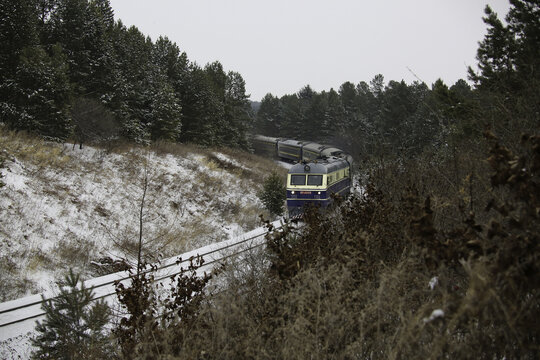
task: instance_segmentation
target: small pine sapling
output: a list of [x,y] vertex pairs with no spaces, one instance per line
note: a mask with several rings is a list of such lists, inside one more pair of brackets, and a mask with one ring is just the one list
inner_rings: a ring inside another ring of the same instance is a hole
[[283,215],[284,209],[284,202],[286,199],[286,188],[280,176],[276,172],[272,172],[270,176],[265,179],[263,186],[263,190],[258,193],[258,197],[263,203],[266,208],[272,215],[279,216]]
[[38,321],[36,328],[38,335],[30,341],[37,348],[32,354],[33,359],[97,359],[104,358],[113,353],[106,328],[110,318],[110,309],[104,301],[94,301],[94,294],[92,290],[85,287],[79,276],[70,269],[64,280],[58,282],[60,294],[54,298],[44,301],[41,308],[45,311],[45,318],[42,322]]

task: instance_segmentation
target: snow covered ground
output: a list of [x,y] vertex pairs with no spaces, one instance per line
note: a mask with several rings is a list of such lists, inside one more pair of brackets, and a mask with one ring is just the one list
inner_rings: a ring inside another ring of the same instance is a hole
[[[29,340],[36,335],[35,328],[36,321],[42,321],[44,317],[40,302],[43,298],[53,298],[58,291],[48,291],[38,295],[34,295],[6,302],[0,304],[0,359],[29,359],[34,348]],[[259,227],[236,238],[208,245],[164,260],[160,263],[159,269],[153,273],[156,279],[164,278],[162,290],[170,286],[166,282],[172,274],[177,273],[186,267],[186,261],[192,257],[203,256],[205,264],[196,271],[201,277],[204,272],[210,272],[213,267],[232,253],[242,253],[234,258],[240,262],[246,248],[254,248],[264,243],[264,236],[267,232],[267,227]],[[119,307],[116,299],[114,281],[118,280],[127,284],[130,275],[126,270],[85,281],[85,288],[93,288],[95,298],[104,297],[113,311]],[[272,223],[273,228],[281,228],[282,222],[278,220]],[[180,258],[183,262],[179,263]],[[10,323],[11,325],[3,326]]]
[[[267,214],[256,194],[261,189],[262,179],[275,169],[284,176],[290,164],[277,162],[228,151],[216,151],[191,148],[169,153],[136,148],[113,152],[91,147],[80,149],[69,144],[35,143],[10,139],[0,131],[0,266],[0,301],[29,301],[42,293],[51,294],[55,293],[55,282],[71,268],[90,281],[99,281],[98,277],[119,271],[116,266],[135,263],[141,224],[144,256],[149,263],[220,243],[234,241],[250,231],[261,232],[259,214]],[[0,358],[15,354],[14,358],[27,358],[31,351],[25,326],[33,326],[35,320],[27,320],[17,334],[1,334]]]
[[265,174],[251,166],[247,156],[237,159],[222,152],[192,149],[184,154],[163,154],[139,148],[118,152],[112,152],[90,147],[80,148],[67,144],[12,144],[4,136],[0,141],[4,160],[0,180],[5,184],[0,191],[0,302],[49,290],[54,287],[54,283],[71,267],[88,279],[114,270],[109,263],[113,260],[124,259],[128,264],[135,259],[142,213],[143,247],[149,261],[176,255],[205,245],[229,239],[260,226],[258,215],[265,212],[256,193]]

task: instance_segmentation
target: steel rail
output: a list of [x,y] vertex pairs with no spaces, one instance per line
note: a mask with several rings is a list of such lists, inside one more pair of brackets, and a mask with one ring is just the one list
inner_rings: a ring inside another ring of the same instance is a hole
[[[249,241],[266,236],[268,231],[262,233],[234,242],[218,248],[213,249],[205,253],[183,259],[179,256],[180,261],[172,261],[173,257],[166,259],[171,262],[159,267],[145,270],[139,274],[135,273],[112,280],[107,281],[87,288],[89,290],[94,290],[128,280],[140,275],[155,272],[155,273],[171,267],[180,266],[180,270],[174,273],[165,275],[154,279],[153,283],[188,271],[181,266],[181,264],[189,262],[200,256],[204,261],[204,257],[209,255],[239,246]],[[43,298],[38,301],[33,301],[29,303],[12,307],[6,309],[0,310],[0,315],[9,313],[26,308],[33,307],[58,298],[58,296],[47,298]],[[260,243],[242,250],[220,257],[204,263],[197,268],[206,267],[229,258],[237,256],[245,252],[264,245],[264,241]],[[29,320],[38,318],[46,314],[41,310],[38,314],[28,315],[24,317],[0,324],[0,328],[2,328]],[[115,290],[96,297],[91,301],[97,301],[115,295]],[[273,228],[281,230],[282,226]],[[197,250],[193,250],[186,253],[192,253]],[[114,275],[110,274],[105,276]]]

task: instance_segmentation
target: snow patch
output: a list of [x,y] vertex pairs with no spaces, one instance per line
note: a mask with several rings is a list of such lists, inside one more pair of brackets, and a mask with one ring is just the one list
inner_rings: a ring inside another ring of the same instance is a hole
[[[229,239],[259,226],[258,214],[263,211],[263,205],[257,197],[255,184],[219,168],[210,168],[205,155],[192,153],[185,156],[163,155],[140,149],[118,154],[87,146],[82,149],[71,144],[51,145],[61,147],[62,165],[49,166],[37,165],[30,160],[7,160],[1,170],[5,186],[0,189],[0,210],[4,213],[0,220],[0,262],[10,268],[0,267],[0,283],[13,283],[12,293],[0,295],[0,301],[47,290],[70,266],[87,278],[96,275],[89,262],[105,258],[134,260],[127,251],[138,237],[139,213],[145,173],[148,179],[144,210],[144,237],[152,254],[160,252],[168,256],[213,243]],[[242,162],[217,152],[217,158],[242,168],[248,168]]]
[[428,286],[431,290],[435,290],[434,289],[438,284],[439,280],[437,276],[433,277],[429,282]]
[[433,310],[433,311],[429,317],[423,319],[424,324],[425,323],[428,323],[436,319],[444,317],[445,314],[443,310],[441,309],[435,309],[437,310]]

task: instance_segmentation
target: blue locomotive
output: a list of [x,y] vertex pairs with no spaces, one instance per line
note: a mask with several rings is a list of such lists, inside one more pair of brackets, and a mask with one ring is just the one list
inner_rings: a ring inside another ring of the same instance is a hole
[[330,146],[311,142],[269,137],[258,135],[253,138],[253,145],[256,152],[262,154],[279,158],[288,161],[297,162],[289,170],[287,177],[287,205],[290,217],[301,214],[305,206],[312,205],[323,208],[327,207],[332,201],[332,196],[336,194],[344,197],[349,194],[352,183],[352,157],[340,149]]
[[336,194],[344,197],[349,194],[352,182],[351,175],[350,162],[344,158],[333,157],[329,157],[307,162],[302,162],[292,166],[289,170],[287,177],[287,204],[289,216],[295,216],[301,214],[305,206],[311,205],[323,208],[327,207],[332,201],[332,195]]

